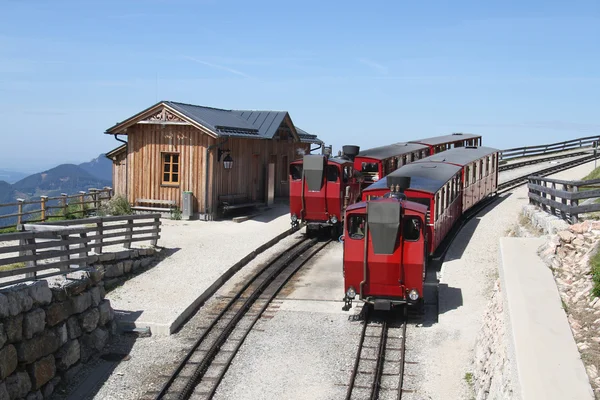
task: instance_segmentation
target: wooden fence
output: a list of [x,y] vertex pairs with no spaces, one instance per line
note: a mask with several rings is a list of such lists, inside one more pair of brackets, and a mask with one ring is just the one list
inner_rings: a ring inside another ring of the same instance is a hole
[[[26,281],[35,280],[68,273],[84,268],[97,261],[106,246],[121,245],[128,250],[133,242],[148,241],[155,247],[160,236],[160,214],[136,215],[116,216],[57,221],[45,224],[29,224],[19,225],[17,233],[0,234],[0,287]],[[2,278],[12,277],[25,274],[24,278],[8,280]],[[42,271],[50,271],[42,275],[37,274]]]
[[[16,209],[15,212],[10,212],[8,214],[0,215],[0,228],[12,228],[24,222],[32,223],[35,222],[45,222],[51,217],[57,213],[52,210],[58,210],[58,214],[65,218],[72,216],[85,217],[87,214],[98,211],[99,207],[103,202],[111,199],[113,194],[111,187],[106,187],[102,189],[91,189],[87,192],[82,191],[78,194],[72,195],[62,194],[56,197],[41,196],[39,200],[31,200],[17,199],[17,202],[11,203],[0,204],[0,210],[8,208]],[[26,210],[28,205],[38,205],[39,208],[30,209]],[[29,218],[26,216],[34,216]]]
[[508,160],[523,157],[541,155],[559,152],[578,148],[591,147],[595,144],[593,143],[600,141],[600,136],[589,136],[551,144],[543,145],[521,147],[502,150],[501,155],[501,160],[505,161]]
[[560,217],[571,224],[579,222],[579,214],[600,211],[600,204],[593,201],[580,205],[580,200],[595,199],[600,197],[600,179],[584,181],[567,181],[547,178],[536,176],[530,176],[528,184],[529,194],[528,192],[529,203],[540,207],[547,212]]

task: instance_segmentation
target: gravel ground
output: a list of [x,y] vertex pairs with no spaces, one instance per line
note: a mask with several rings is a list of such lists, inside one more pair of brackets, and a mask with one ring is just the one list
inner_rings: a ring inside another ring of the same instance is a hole
[[[407,340],[407,361],[415,363],[407,365],[406,386],[415,392],[405,394],[404,400],[442,399],[473,399],[466,377],[472,370],[472,362],[476,336],[481,327],[483,313],[491,295],[492,286],[497,277],[499,240],[517,222],[521,208],[527,201],[527,188],[520,187],[494,205],[487,208],[466,224],[448,251],[440,276],[439,301],[439,322],[427,318],[424,324],[409,325]],[[594,161],[551,176],[557,179],[580,179],[593,169]]]
[[347,312],[341,310],[343,305],[342,250],[341,244],[334,242],[321,252],[314,261],[304,267],[280,294],[278,300],[247,338],[234,360],[216,394],[215,399],[335,399],[344,398],[353,364],[361,329],[360,322],[349,322],[349,317],[360,311],[358,306]]

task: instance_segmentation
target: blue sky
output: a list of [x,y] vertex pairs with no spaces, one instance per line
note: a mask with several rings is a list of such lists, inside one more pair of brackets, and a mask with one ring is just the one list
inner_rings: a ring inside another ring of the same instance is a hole
[[600,133],[600,1],[437,1],[419,2],[397,1],[260,1],[122,0],[118,1],[0,0],[0,107],[1,127],[0,168],[36,171],[65,162],[84,162],[119,145],[112,136],[102,134],[107,128],[162,99],[225,108],[288,110],[296,126],[318,135],[337,151],[344,144],[357,144],[364,148],[418,138],[458,132],[482,133],[485,145],[503,148],[565,140]]

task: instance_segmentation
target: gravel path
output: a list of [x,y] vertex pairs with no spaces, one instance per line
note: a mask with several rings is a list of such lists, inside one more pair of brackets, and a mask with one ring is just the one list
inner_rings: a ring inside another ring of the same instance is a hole
[[528,174],[533,174],[538,171],[565,163],[571,161],[575,160],[583,156],[578,156],[576,157],[569,157],[557,160],[549,161],[544,162],[523,167],[507,171],[499,172],[499,184],[509,180]]
[[[417,363],[407,366],[407,386],[416,391],[405,395],[405,400],[440,399],[472,399],[466,377],[472,370],[472,362],[476,336],[481,327],[483,313],[491,294],[492,286],[497,277],[499,238],[505,236],[507,231],[516,223],[522,206],[527,203],[527,189],[521,186],[491,207],[487,208],[465,226],[450,247],[441,271],[439,294],[439,322],[428,320],[421,326],[409,326],[407,342],[408,351],[407,360]],[[580,179],[593,169],[594,161],[551,176],[557,179]]]

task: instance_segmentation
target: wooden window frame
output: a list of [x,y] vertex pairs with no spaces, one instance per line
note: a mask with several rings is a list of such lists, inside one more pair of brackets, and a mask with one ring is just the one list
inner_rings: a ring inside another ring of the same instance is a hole
[[[180,187],[181,177],[181,154],[178,152],[161,152],[161,186],[176,187]],[[173,162],[173,159],[169,162],[170,168],[168,172],[165,171],[165,166],[167,163],[165,159],[166,155],[172,156],[177,155],[178,159],[177,163]],[[173,172],[173,165],[177,165],[177,172]],[[177,181],[173,181],[173,174],[177,174]],[[169,174],[169,180],[165,180],[165,174]]]

